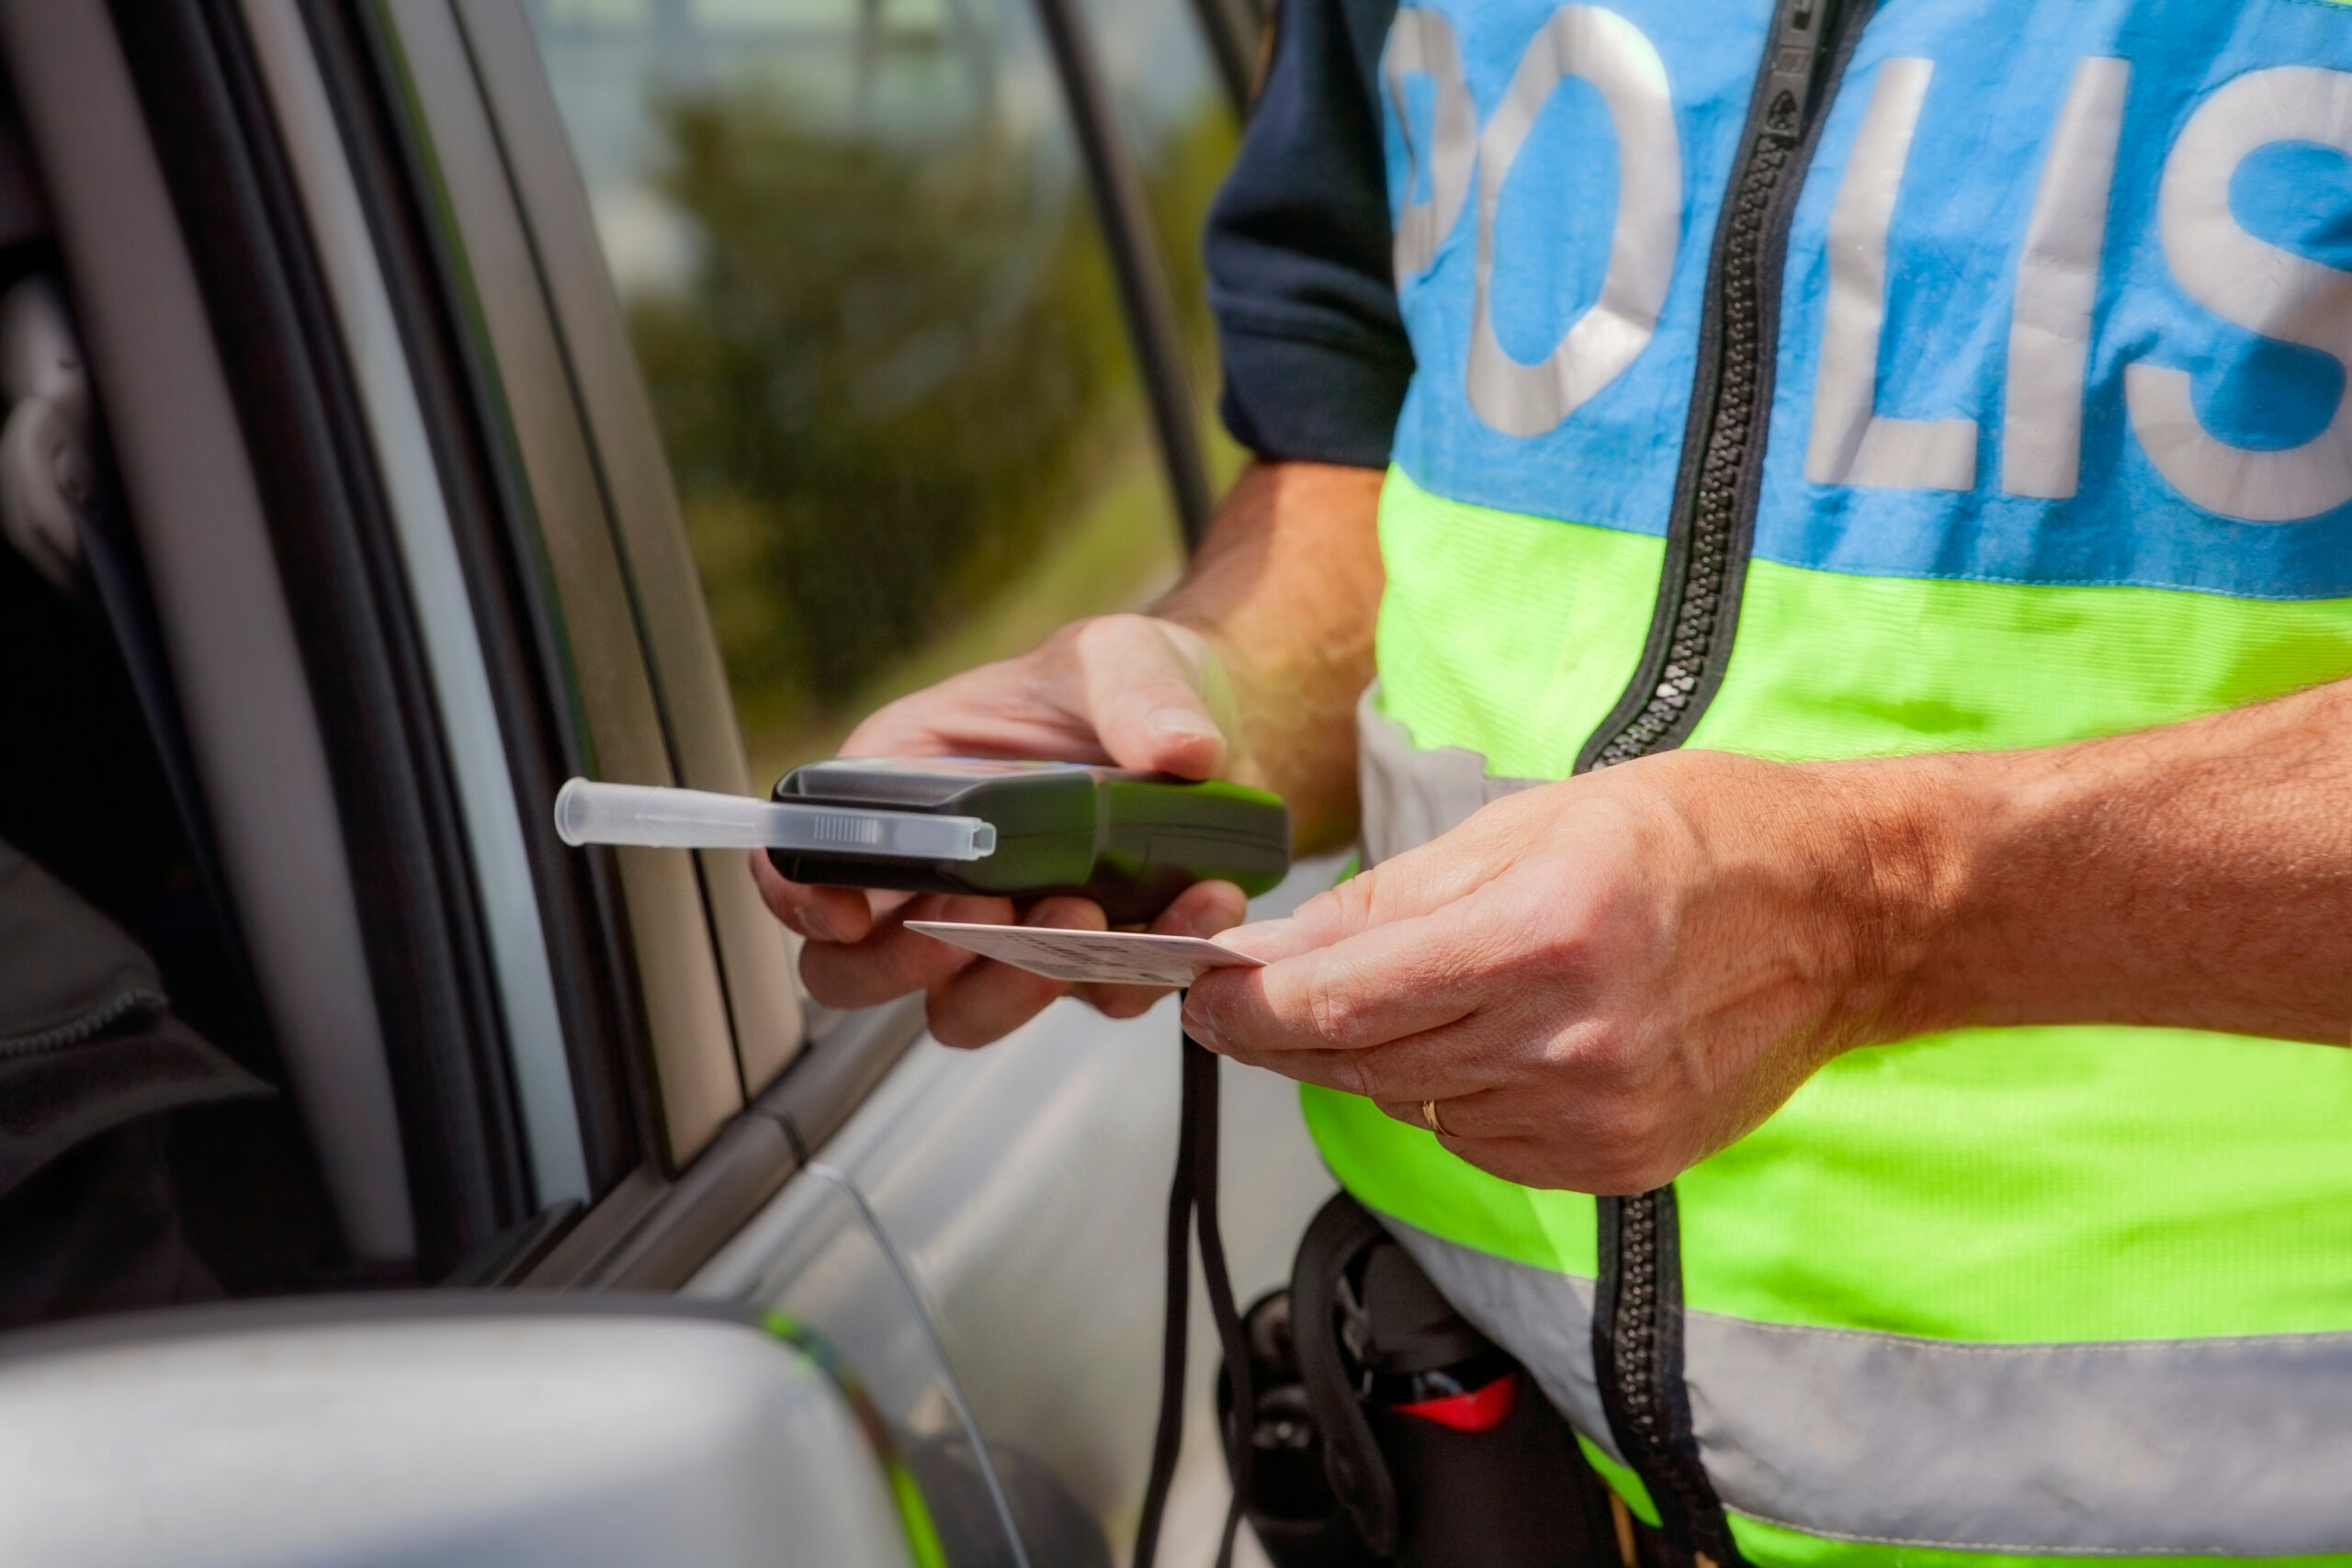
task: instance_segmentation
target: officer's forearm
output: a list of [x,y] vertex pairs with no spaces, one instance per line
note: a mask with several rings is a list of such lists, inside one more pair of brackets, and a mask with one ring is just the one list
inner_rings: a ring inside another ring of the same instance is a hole
[[1849,770],[1884,899],[1885,961],[1905,976],[1901,1033],[1964,1023],[2013,1024],[2103,1021],[2177,1026],[2345,1043],[2352,1028],[2352,682],[2194,721],[2049,750],[1831,765]]
[[1355,826],[1353,704],[1372,674],[1374,622],[1384,581],[1376,537],[1379,470],[1287,462],[1255,465],[1244,473],[1221,510],[1189,574],[1151,612],[1199,630],[1216,649],[1231,679],[1242,728],[1238,750],[1256,781],[1276,790],[1289,800],[1303,846],[1318,849],[1347,841]]

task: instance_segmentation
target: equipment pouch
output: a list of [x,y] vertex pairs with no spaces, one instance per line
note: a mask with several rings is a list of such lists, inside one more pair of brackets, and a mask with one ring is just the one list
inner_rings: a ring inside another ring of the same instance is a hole
[[[1357,1201],[1342,1191],[1319,1211],[1300,1245],[1288,1297],[1262,1300],[1249,1314],[1258,1414],[1246,1437],[1253,1443],[1252,1495],[1243,1500],[1248,1517],[1276,1568],[1348,1568],[1376,1562],[1426,1568],[1631,1568],[1630,1530],[1623,1530],[1607,1489],[1582,1457],[1571,1430],[1523,1369],[1452,1308],[1406,1252]],[[1296,1472],[1319,1450],[1323,1486]]]

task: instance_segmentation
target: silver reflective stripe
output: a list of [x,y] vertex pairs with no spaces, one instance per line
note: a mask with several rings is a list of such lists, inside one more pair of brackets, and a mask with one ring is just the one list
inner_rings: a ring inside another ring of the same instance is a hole
[[[1697,1439],[1716,1491],[1734,1512],[1826,1537],[1878,1543],[2047,1555],[2267,1555],[2352,1551],[2352,1333],[2073,1344],[1970,1344],[1876,1333],[1772,1325],[1696,1311],[1684,1314],[1685,1370]],[[1589,1341],[1592,1282],[1455,1245],[1384,1215],[1385,1224],[1467,1318],[1521,1359],[1577,1428],[1613,1455],[1593,1377]]]
[[[2352,1551],[2352,1333],[2095,1343],[1979,1344],[1856,1331],[1783,1326],[1690,1311],[1684,1317],[1685,1371],[1697,1439],[1716,1491],[1734,1512],[1826,1537],[1878,1543],[2050,1555],[2266,1555]],[[1496,1257],[1381,1217],[1463,1314],[1519,1359],[1583,1436],[1615,1457],[1595,1380],[1590,1343],[1593,1281]],[[1439,836],[1489,801],[1543,781],[1490,777],[1482,755],[1463,749],[1418,750],[1402,726],[1377,711],[1374,691],[1359,706],[1365,860],[1372,864]]]
[[[1625,371],[1653,337],[1672,278],[1681,231],[1683,174],[1678,131],[1665,67],[1654,45],[1624,17],[1594,6],[1559,6],[1526,47],[1508,89],[1478,138],[1473,326],[1465,370],[1465,390],[1478,418],[1506,434],[1534,437],[1553,429]],[[1513,165],[1555,90],[1573,76],[1596,89],[1608,111],[1616,141],[1618,192],[1615,225],[1598,297],[1538,364],[1522,364],[1504,349],[1492,319],[1491,289],[1498,212]]]
[[1896,58],[1883,63],[1842,175],[1828,227],[1829,279],[1825,306],[1805,478],[1814,484],[1964,491],[1973,489],[1977,426],[1969,419],[1922,420],[1875,415],[1878,367],[1888,295],[1887,236],[1912,141],[1934,66],[1926,59]]
[[1357,711],[1363,861],[1367,867],[1425,843],[1461,823],[1485,804],[1546,781],[1491,776],[1484,754],[1461,748],[1419,749],[1404,727],[1377,709],[1379,684],[1375,680],[1360,699]]
[[[1398,289],[1430,265],[1438,248],[1457,221],[1469,189],[1476,146],[1476,109],[1464,76],[1453,26],[1442,13],[1418,6],[1399,7],[1382,56],[1381,72],[1403,141],[1408,173],[1393,249],[1395,276]],[[1416,146],[1407,89],[1409,76],[1425,74],[1433,84],[1435,99],[1428,147]],[[1416,202],[1413,194],[1426,174],[1430,196]]]
[[[2245,73],[2211,94],[2190,117],[2166,154],[2157,198],[2157,227],[2166,261],[2183,291],[2214,313],[2255,333],[2313,349],[2352,370],[2352,275],[2257,238],[2237,222],[2231,194],[2239,167],[2261,149],[2279,142],[2306,141],[2352,155],[2352,73],[2305,66],[2278,66]],[[2164,478],[2195,504],[2226,516],[2256,523],[2291,522],[2319,515],[2352,500],[2352,396],[2340,391],[2328,426],[2297,447],[2242,447],[2211,434],[2199,418],[2190,369],[2141,361],[2125,368],[2125,401],[2133,432]]]
[[2007,353],[2001,465],[2004,493],[2051,499],[2071,498],[2078,488],[2083,390],[2114,168],[2131,66],[2120,59],[2093,58],[2080,62],[2061,114],[2034,204],[2018,265]]
[[1685,1319],[1686,1375],[1699,1444],[1719,1492],[1734,1509],[1821,1534],[1862,1540],[2032,1553],[2268,1555],[2352,1551],[2352,1333],[2075,1344],[1971,1345],[1882,1334],[1783,1327],[1692,1312]]

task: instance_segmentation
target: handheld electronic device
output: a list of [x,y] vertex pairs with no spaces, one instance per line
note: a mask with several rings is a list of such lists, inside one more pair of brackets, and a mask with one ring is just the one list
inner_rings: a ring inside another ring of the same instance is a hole
[[771,861],[785,876],[805,883],[1021,897],[1072,893],[1095,900],[1114,925],[1148,920],[1196,881],[1229,880],[1252,897],[1273,886],[1289,869],[1289,822],[1283,803],[1269,793],[1222,782],[1190,782],[1101,765],[953,758],[831,760],[794,768],[775,787],[776,802],[974,819],[992,829],[993,850],[975,859],[880,857],[847,844],[770,850]]
[[796,767],[780,781],[768,803],[705,792],[571,780],[554,806],[558,833],[567,843],[764,848],[782,874],[800,883],[1025,898],[1073,893],[1098,901],[1114,925],[1148,920],[1194,882],[1221,878],[1255,896],[1280,882],[1289,866],[1289,824],[1283,803],[1272,794],[1226,783],[1198,783],[1088,764],[922,758],[835,760]]

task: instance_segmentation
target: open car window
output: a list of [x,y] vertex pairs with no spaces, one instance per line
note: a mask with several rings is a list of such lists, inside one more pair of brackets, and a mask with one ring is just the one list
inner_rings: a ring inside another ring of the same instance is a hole
[[[798,761],[831,753],[858,717],[889,697],[1031,645],[1066,619],[1146,603],[1179,569],[1181,538],[1114,275],[1052,58],[1024,0],[530,0],[533,30],[583,179],[684,509],[757,788]],[[1199,45],[1201,89],[1152,106],[1142,161],[1177,232],[1214,184],[1232,132]]]

